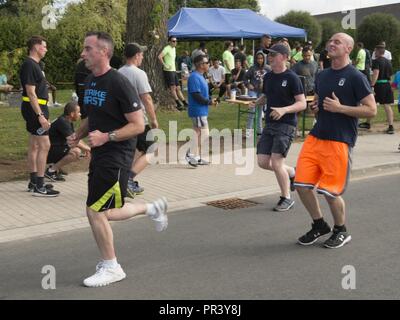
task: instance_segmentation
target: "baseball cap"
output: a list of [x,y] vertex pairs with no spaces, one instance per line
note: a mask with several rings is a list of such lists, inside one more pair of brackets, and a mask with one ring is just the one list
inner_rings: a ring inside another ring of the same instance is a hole
[[138,53],[143,52],[147,50],[147,46],[142,46],[137,43],[128,43],[125,47],[124,53],[126,58],[130,58],[134,56]]
[[270,53],[279,53],[283,55],[285,54],[286,55],[289,57],[290,53],[288,47],[286,45],[282,44],[276,44],[267,50],[269,54]]

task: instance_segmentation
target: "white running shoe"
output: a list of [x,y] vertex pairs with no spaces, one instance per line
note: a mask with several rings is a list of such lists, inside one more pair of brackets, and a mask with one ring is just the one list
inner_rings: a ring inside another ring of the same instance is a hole
[[97,287],[106,286],[112,283],[120,281],[127,277],[119,263],[118,266],[114,268],[110,268],[103,265],[98,264],[96,267],[96,273],[92,276],[84,280],[83,283],[86,287]]
[[161,197],[153,202],[152,204],[154,205],[156,212],[153,216],[149,216],[155,223],[156,230],[159,232],[166,230],[168,226],[168,218],[166,213],[168,208],[168,203],[166,198],[165,197]]

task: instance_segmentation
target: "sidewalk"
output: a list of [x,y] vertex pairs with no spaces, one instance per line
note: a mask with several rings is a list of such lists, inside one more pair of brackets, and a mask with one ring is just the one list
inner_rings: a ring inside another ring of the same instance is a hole
[[[279,188],[273,173],[258,168],[254,157],[254,171],[249,175],[236,175],[236,169],[244,165],[226,164],[215,164],[208,166],[193,168],[187,165],[183,159],[182,164],[160,165],[149,166],[138,178],[141,186],[145,188],[145,194],[126,201],[153,200],[162,195],[168,198],[170,205],[170,212],[201,206],[205,206],[205,202],[233,197],[250,198],[278,192]],[[26,191],[27,181],[21,181],[0,183],[0,243],[31,238],[41,236],[47,236],[55,233],[88,227],[85,211],[85,203],[87,191],[87,173],[75,173],[67,176],[67,182],[55,183],[56,189],[61,191],[61,196],[48,199],[34,197]],[[360,136],[353,154],[353,164],[352,177],[378,172],[383,169],[394,170],[400,169],[400,153],[397,149],[400,142],[400,135],[373,134]],[[287,159],[288,165],[295,165],[297,157],[301,147],[302,143],[294,143]],[[229,159],[230,153],[226,153]],[[256,150],[252,149],[253,155]]]

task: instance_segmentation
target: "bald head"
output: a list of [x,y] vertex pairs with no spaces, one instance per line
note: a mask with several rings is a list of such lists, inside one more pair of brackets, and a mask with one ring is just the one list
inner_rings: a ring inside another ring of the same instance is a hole
[[354,43],[355,45],[354,39],[349,35],[345,33],[335,33],[333,37],[337,36],[338,37],[348,46],[351,48],[351,51],[354,47]]

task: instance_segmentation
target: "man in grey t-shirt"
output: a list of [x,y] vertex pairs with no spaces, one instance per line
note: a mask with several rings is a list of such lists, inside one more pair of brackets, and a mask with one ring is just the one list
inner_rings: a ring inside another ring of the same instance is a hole
[[148,48],[135,43],[130,43],[126,45],[125,50],[126,64],[118,70],[122,74],[129,80],[138,93],[144,113],[145,121],[145,131],[137,137],[137,144],[136,148],[141,154],[132,164],[130,176],[129,177],[127,195],[132,198],[137,194],[143,193],[144,188],[139,186],[138,182],[134,180],[135,176],[145,169],[145,168],[149,163],[151,158],[154,154],[154,150],[148,150],[154,142],[154,140],[151,135],[151,129],[158,129],[158,123],[153,102],[151,95],[152,90],[148,80],[147,74],[139,68],[143,60],[143,54]]
[[296,63],[292,68],[292,69],[296,74],[305,78],[305,90],[307,95],[314,95],[314,87],[315,77],[318,71],[318,64],[314,61],[312,61],[312,57],[313,53],[310,47],[305,46],[302,52],[303,60]]

